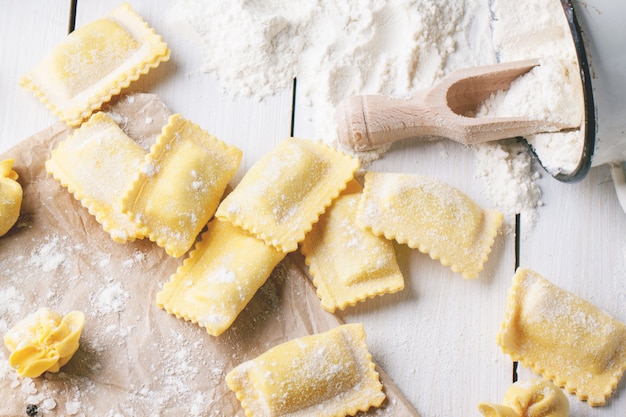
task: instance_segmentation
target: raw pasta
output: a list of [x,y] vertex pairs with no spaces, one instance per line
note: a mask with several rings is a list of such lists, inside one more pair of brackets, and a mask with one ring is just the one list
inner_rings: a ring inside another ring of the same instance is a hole
[[626,326],[587,301],[554,285],[532,270],[520,267],[514,277],[504,321],[497,340],[503,351],[535,372],[565,388],[593,406],[602,406],[616,387],[626,368]]
[[124,3],[105,17],[79,28],[70,34],[61,42],[30,72],[19,81],[22,87],[32,92],[57,115],[70,126],[77,126],[94,111],[142,75],[169,58],[170,52],[167,46],[155,32],[131,8],[128,4]]
[[346,324],[320,334],[305,336],[278,345],[254,359],[241,364],[227,374],[226,381],[230,389],[235,392],[248,417],[301,416],[336,417],[350,415],[381,405],[385,398],[379,378],[365,342],[365,333],[362,324]]
[[6,234],[14,225],[18,221],[23,195],[23,190],[21,186],[17,181],[19,175],[12,168],[14,162],[13,158],[0,161],[0,237]]
[[358,160],[348,156],[320,142],[303,139],[288,138],[258,161],[246,174],[239,184],[224,200],[217,209],[216,216],[237,225],[254,234],[260,239],[284,252],[295,251],[307,232],[311,230],[312,225],[346,186],[359,166]]
[[122,199],[132,183],[134,177],[141,166],[146,153],[134,140],[127,136],[110,116],[103,112],[97,112],[86,122],[77,129],[52,152],[50,158],[46,163],[46,170],[81,202],[111,236],[113,240],[122,243],[144,237],[143,233],[122,211]]
[[376,235],[392,239],[428,254],[467,279],[477,277],[487,259],[503,219],[502,213],[481,208],[462,192],[438,180],[418,175],[391,173],[367,172],[365,176],[365,184],[362,198],[358,209],[357,220],[360,226],[371,231]]
[[46,372],[58,372],[62,366],[67,363],[78,349],[80,336],[85,322],[85,315],[79,311],[70,312],[64,316],[46,308],[42,308],[20,321],[8,331],[4,337],[4,341],[7,348],[11,353],[9,360],[11,366],[15,368],[20,376],[35,378]]
[[157,295],[157,305],[175,316],[196,323],[206,328],[209,334],[218,336],[228,329],[256,292],[267,279],[276,265],[284,258],[285,254],[268,245],[229,223],[215,219],[208,223],[208,230],[203,233],[201,239],[185,261]]
[[537,378],[537,379],[518,381],[511,385],[505,394],[502,404],[484,403],[479,404],[479,411],[486,417],[569,417],[570,404],[567,398],[560,388],[549,381]]
[[165,249],[168,254],[175,257],[181,256],[190,249],[199,233],[213,215],[228,184],[238,169],[242,156],[242,151],[219,140],[180,115],[176,114],[171,116],[154,146],[146,157],[128,194],[123,198],[122,209],[140,228],[145,236]]
[[301,249],[305,257],[305,262],[309,267],[322,307],[328,311],[333,312],[337,309],[342,309],[373,296],[400,291],[404,288],[404,279],[396,260],[395,249],[392,242],[358,227],[356,223],[356,209],[361,197],[361,186],[353,179],[350,188],[356,188],[355,192],[345,192],[337,198],[305,237]]

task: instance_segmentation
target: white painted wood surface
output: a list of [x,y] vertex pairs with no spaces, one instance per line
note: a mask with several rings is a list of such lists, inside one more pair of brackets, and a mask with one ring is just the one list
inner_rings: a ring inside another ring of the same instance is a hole
[[[504,313],[507,294],[515,266],[515,235],[510,233],[499,236],[481,277],[469,282],[427,256],[398,245],[398,258],[406,278],[406,289],[400,293],[373,299],[345,311],[342,315],[347,322],[363,322],[368,333],[368,343],[375,359],[397,384],[422,417],[480,416],[476,405],[482,401],[499,402],[513,379],[513,367],[509,358],[500,352],[494,340]],[[561,184],[546,175],[542,181],[545,206],[540,208],[538,224],[520,242],[520,264],[534,269],[555,283],[590,300],[625,323],[626,313],[623,306],[626,299],[626,216],[619,207],[606,166],[593,169],[586,179],[576,184]],[[172,50],[171,60],[137,82],[130,89],[157,93],[172,112],[181,113],[223,140],[244,149],[244,160],[233,185],[256,160],[290,134],[292,111],[295,111],[294,135],[306,138],[313,136],[310,109],[298,103],[292,110],[293,91],[287,91],[259,102],[240,98],[233,100],[221,96],[219,82],[198,71],[201,57],[198,47],[172,33],[165,20],[168,1],[133,0],[129,3],[161,34]],[[17,80],[67,34],[70,10],[70,0],[21,0],[2,2],[0,13],[0,152],[55,122],[55,118],[33,97],[18,87]],[[411,140],[394,145],[384,157],[370,165],[370,170],[413,172],[437,177],[460,189],[484,207],[492,206],[483,193],[481,180],[474,175],[474,161],[470,149],[453,142],[420,143]],[[605,407],[593,408],[569,395],[573,416],[622,417],[626,408],[626,387],[623,381],[614,396]],[[77,27],[104,15],[118,5],[117,1],[79,0],[76,11]],[[531,377],[527,371],[520,369],[519,378]],[[507,225],[514,226],[515,218],[505,218]]]

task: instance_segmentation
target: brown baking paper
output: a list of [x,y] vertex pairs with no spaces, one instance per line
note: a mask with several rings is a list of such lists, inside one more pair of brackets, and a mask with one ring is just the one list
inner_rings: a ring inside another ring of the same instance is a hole
[[[53,148],[72,131],[60,122],[29,138],[2,155],[0,159],[13,158],[24,193],[20,219],[8,234],[0,238],[0,333],[4,333],[20,319],[42,307],[47,307],[63,314],[73,310],[84,311],[86,318],[80,348],[68,364],[57,374],[47,373],[38,378],[20,378],[8,363],[8,352],[4,346],[0,350],[0,416],[25,416],[28,404],[36,405],[42,416],[244,416],[239,403],[225,383],[224,377],[233,367],[264,352],[269,348],[293,338],[327,330],[341,324],[338,317],[323,310],[310,281],[298,264],[300,260],[287,256],[228,331],[218,337],[212,337],[201,327],[174,317],[155,306],[156,294],[184,259],[171,257],[148,239],[125,244],[115,243],[91,214],[45,171],[44,164]],[[166,122],[169,112],[156,95],[134,94],[121,97],[107,109],[128,134],[148,149]],[[382,407],[363,414],[383,416],[418,416],[385,374],[379,369],[388,399]]]

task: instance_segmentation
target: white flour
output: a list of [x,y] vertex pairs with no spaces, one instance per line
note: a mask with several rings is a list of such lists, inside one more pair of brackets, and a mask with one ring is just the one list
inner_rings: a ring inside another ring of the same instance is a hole
[[[509,94],[502,94],[487,104],[487,114],[504,116],[509,115],[525,116],[563,122],[578,126],[583,122],[583,95],[575,48],[560,2],[549,0],[528,0],[523,2],[507,0],[492,0],[491,8],[493,12],[493,40],[500,61],[505,62],[533,58],[541,58],[541,65],[533,70],[526,76],[520,78]],[[545,168],[552,174],[561,172],[568,173],[575,169],[582,154],[584,135],[582,129],[564,133],[552,133],[531,135],[527,138]]]
[[[352,0],[341,2],[330,0],[289,1],[285,0],[237,0],[229,2],[208,2],[200,0],[178,0],[168,12],[168,21],[173,28],[194,36],[201,46],[203,58],[203,71],[214,75],[220,82],[226,94],[247,96],[260,99],[290,87],[296,77],[299,103],[311,106],[317,139],[336,144],[334,109],[338,102],[351,94],[384,94],[403,96],[428,87],[435,81],[457,68],[496,63],[496,49],[500,60],[516,59],[512,50],[522,46],[527,53],[532,45],[556,35],[564,39],[564,26],[554,27],[550,15],[555,12],[542,6],[547,0],[531,1],[532,13],[527,10],[527,3],[510,0],[494,0],[492,5],[480,0],[445,2],[434,0]],[[533,211],[540,203],[540,193],[529,154],[498,145],[488,144],[475,147],[478,176],[485,181],[488,196],[505,214],[528,213],[534,219]],[[564,156],[562,143],[538,136],[529,140],[540,154],[555,148],[553,161],[557,164],[568,164],[571,158]],[[381,156],[387,149],[382,148],[377,151],[359,155],[364,166]],[[550,56],[561,44],[549,42],[541,56]],[[505,170],[511,182],[505,183],[498,175]]]
[[198,0],[178,0],[168,14],[169,23],[177,29],[195,33],[202,46],[204,71],[216,75],[227,94],[249,96],[259,99],[290,87],[296,77],[300,102],[313,107],[317,137],[331,143],[335,138],[333,112],[337,103],[348,95],[371,93],[406,95],[415,90],[426,88],[451,70],[459,67],[496,61],[490,46],[484,47],[487,37],[482,29],[488,28],[488,16],[480,0],[445,2],[434,0],[352,0],[339,2],[332,0],[291,1],[287,0],[237,0],[229,2],[209,2]]

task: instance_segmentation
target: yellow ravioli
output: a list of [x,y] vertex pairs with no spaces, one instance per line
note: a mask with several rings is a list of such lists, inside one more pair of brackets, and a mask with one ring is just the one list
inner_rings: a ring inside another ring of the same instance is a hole
[[52,49],[48,55],[30,72],[19,81],[22,87],[32,92],[57,115],[70,126],[78,125],[94,111],[131,83],[163,61],[168,61],[170,54],[168,47],[154,31],[125,3],[114,10],[106,17],[96,20],[74,31]]
[[543,379],[534,379],[530,380],[518,381],[511,385],[505,394],[502,404],[484,403],[479,404],[479,411],[486,417],[569,417],[570,404],[567,398],[560,388],[555,385],[551,382]]
[[565,388],[593,406],[603,405],[616,387],[626,368],[626,326],[587,301],[552,284],[535,272],[521,267],[515,274],[509,296],[505,319],[497,338],[498,343],[504,352],[536,373]]
[[365,342],[365,333],[362,324],[345,324],[323,333],[300,337],[274,347],[256,358],[241,364],[227,374],[226,381],[229,388],[235,392],[248,417],[301,416],[334,417],[352,415],[381,405],[385,398],[379,378]]
[[361,197],[360,189],[355,193],[344,193],[337,198],[305,237],[301,250],[309,267],[322,307],[328,311],[333,312],[337,309],[343,309],[373,296],[400,291],[404,288],[404,279],[396,260],[395,250],[391,241],[358,227],[356,223],[356,210]]
[[132,184],[133,179],[143,162],[146,152],[132,139],[126,135],[112,118],[103,112],[97,112],[89,120],[76,130],[54,150],[46,164],[46,170],[82,203],[111,236],[113,240],[122,243],[143,237],[139,229],[122,211],[121,200]]
[[198,324],[206,328],[209,334],[217,336],[227,330],[270,275],[276,265],[284,258],[285,254],[268,245],[229,223],[215,219],[208,223],[208,230],[203,233],[201,239],[185,261],[157,295],[157,305],[173,315]]
[[46,308],[42,308],[20,321],[5,334],[4,341],[7,348],[11,353],[9,360],[11,366],[15,368],[20,376],[34,378],[39,376],[45,372],[58,372],[71,358],[78,349],[80,336],[85,322],[85,315],[79,311],[74,311],[63,316]]
[[254,234],[260,239],[284,252],[294,251],[322,212],[326,209],[345,187],[347,182],[352,179],[359,164],[358,160],[348,156],[322,143],[304,139],[288,138],[258,161],[246,174],[237,187],[224,200],[216,212],[216,216],[237,225]]
[[228,184],[238,169],[242,156],[242,151],[219,140],[191,122],[176,114],[172,116],[146,158],[131,189],[123,200],[123,212],[129,215],[133,221],[137,223],[145,235],[165,249],[168,254],[175,257],[181,256],[190,249],[199,233],[213,215]]
[[18,176],[17,172],[12,169],[14,159],[0,160],[0,236],[5,235],[14,225],[17,221],[19,217],[23,195],[23,190],[20,184],[17,182]]
[[476,278],[484,266],[503,220],[502,213],[481,208],[467,196],[455,188],[438,180],[418,175],[368,172],[365,176],[365,184],[362,198],[358,208],[357,219],[360,226],[371,231],[376,235],[396,240],[429,255],[433,259],[439,259],[442,264],[447,266],[467,279]]

